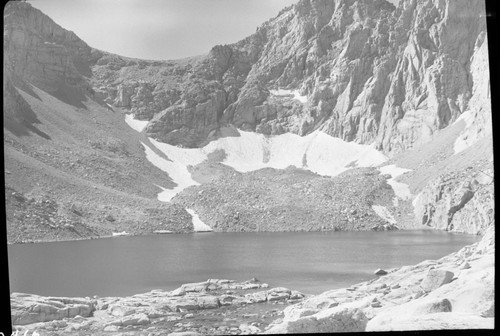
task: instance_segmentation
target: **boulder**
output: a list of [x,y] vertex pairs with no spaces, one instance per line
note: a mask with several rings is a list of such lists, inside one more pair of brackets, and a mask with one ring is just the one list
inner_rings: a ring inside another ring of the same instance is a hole
[[241,324],[239,327],[240,330],[242,335],[258,334],[262,331],[257,327],[252,325],[245,324]]
[[277,287],[271,289],[267,291],[267,300],[270,301],[279,301],[289,299],[291,294],[291,290],[283,287]]
[[291,290],[287,288],[283,287],[276,287],[271,289],[270,290],[269,288],[268,293],[285,293],[289,295],[291,294]]
[[23,325],[40,322],[45,322],[55,320],[60,320],[64,318],[72,318],[77,316],[90,317],[95,310],[95,306],[93,301],[89,299],[81,298],[51,297],[44,297],[36,295],[19,293],[11,293],[11,313],[13,325]]
[[114,332],[114,331],[118,331],[119,327],[115,325],[108,325],[104,327],[103,331]]
[[219,296],[219,303],[221,306],[225,306],[230,305],[234,302],[232,301],[238,301],[238,297],[231,295],[224,295],[226,294]]
[[466,261],[464,261],[459,267],[460,270],[463,270],[471,268],[470,264]]
[[199,283],[192,283],[184,284],[180,287],[186,292],[199,292],[206,291],[209,284],[208,282],[201,282]]
[[267,294],[267,300],[270,301],[277,301],[286,300],[290,298],[290,294],[283,292],[272,292]]
[[368,321],[368,319],[361,309],[352,307],[335,307],[333,308],[325,309],[313,315],[303,317],[293,320],[288,320],[276,325],[273,325],[265,331],[265,334],[285,333],[323,333],[346,332],[359,332],[364,331]]
[[245,295],[245,299],[249,302],[252,303],[265,302],[267,299],[267,295],[266,291],[259,291],[261,292],[257,292],[248,294]]
[[196,297],[191,297],[185,296],[183,297],[179,297],[174,300],[170,300],[165,304],[173,311],[180,311],[195,310],[199,308],[198,303]]
[[436,269],[429,269],[426,276],[420,285],[425,292],[429,292],[434,290],[440,287],[445,284],[450,283],[454,276],[454,273],[449,271]]
[[260,285],[256,283],[246,283],[248,284],[243,284],[242,288],[243,290],[256,289],[260,288]]
[[382,269],[377,269],[374,273],[375,275],[382,276],[388,274],[388,272]]
[[108,311],[111,315],[121,317],[134,314],[136,312],[135,308],[130,307],[117,304],[114,304],[109,306]]
[[202,296],[197,298],[197,302],[200,309],[211,309],[218,308],[219,306],[219,300],[217,297],[213,296]]
[[452,305],[450,301],[448,299],[444,298],[445,299],[438,299],[422,304],[416,309],[415,308],[414,314],[419,315],[434,313],[443,312],[451,312],[452,310]]
[[290,298],[288,299],[295,300],[296,300],[304,298],[305,296],[304,294],[298,291],[292,290],[290,296]]
[[182,287],[180,287],[174,290],[170,293],[173,296],[181,296],[186,294],[186,292],[184,288]]
[[143,313],[140,313],[138,314],[129,315],[121,319],[121,324],[122,326],[135,325],[143,325],[151,323],[147,315]]

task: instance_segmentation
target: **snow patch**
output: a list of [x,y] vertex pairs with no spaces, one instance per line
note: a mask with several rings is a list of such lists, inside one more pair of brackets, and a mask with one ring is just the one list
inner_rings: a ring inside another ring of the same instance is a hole
[[212,228],[205,224],[194,211],[194,210],[186,208],[186,210],[192,217],[192,221],[195,233],[196,232],[204,232],[213,231]]
[[466,128],[471,126],[474,120],[474,117],[471,110],[467,110],[467,111],[463,113],[457,118],[453,124],[455,124],[463,120],[466,124]]
[[134,119],[134,116],[131,114],[126,114],[125,117],[125,121],[130,127],[138,132],[142,132],[143,130],[147,125],[149,121],[143,121]]
[[379,167],[379,171],[383,174],[387,174],[391,175],[391,179],[386,182],[393,188],[396,197],[393,201],[394,205],[398,207],[398,199],[406,200],[411,198],[411,193],[408,185],[400,182],[395,181],[395,178],[407,172],[411,171],[411,169],[400,168],[395,165],[388,165],[380,168]]
[[377,215],[388,222],[392,224],[397,224],[396,220],[394,218],[390,212],[386,207],[378,205],[372,205],[372,209],[375,211]]
[[123,232],[112,232],[112,235],[113,237],[118,236],[125,236],[129,235],[129,233],[125,231],[121,231]]
[[280,89],[276,90],[269,90],[271,94],[278,96],[284,96],[293,95],[293,99],[299,100],[302,103],[307,103],[308,99],[307,96],[300,95],[299,91],[297,90],[293,90]]
[[268,167],[278,169],[283,169],[289,166],[306,169],[322,175],[333,176],[337,175],[348,169],[349,165],[353,163],[361,167],[375,167],[386,161],[387,157],[370,145],[363,145],[351,142],[346,142],[341,139],[332,137],[320,131],[316,131],[304,137],[294,134],[288,133],[275,136],[265,136],[261,134],[239,130],[240,137],[225,137],[211,142],[202,148],[181,148],[149,139],[154,146],[165,154],[171,161],[162,158],[144,144],[148,160],[167,173],[178,186],[171,190],[163,188],[157,199],[168,201],[184,188],[193,185],[199,185],[191,177],[187,169],[189,165],[196,165],[207,159],[207,155],[217,150],[224,150],[226,157],[222,163],[233,168],[239,172],[248,172]]
[[468,148],[473,144],[475,139],[468,139],[467,132],[468,129],[472,124],[474,120],[474,116],[471,110],[468,110],[460,115],[458,119],[454,123],[454,124],[459,122],[463,120],[466,124],[464,129],[455,141],[454,146],[454,155]]
[[158,234],[169,234],[173,233],[173,231],[167,230],[157,230],[153,231],[153,233]]
[[160,186],[157,186],[163,190],[157,196],[158,200],[165,202],[169,201],[178,193],[184,189],[192,185],[198,185],[200,184],[191,178],[191,175],[187,169],[187,165],[180,160],[174,161],[168,161],[157,154],[148,146],[141,142],[144,147],[147,159],[154,165],[168,174],[177,185],[177,186],[172,189],[167,189]]
[[413,199],[412,204],[414,208],[415,209],[416,209],[418,202],[419,204],[420,198],[421,196],[422,198],[423,192],[419,192],[421,193],[417,194],[415,198]]

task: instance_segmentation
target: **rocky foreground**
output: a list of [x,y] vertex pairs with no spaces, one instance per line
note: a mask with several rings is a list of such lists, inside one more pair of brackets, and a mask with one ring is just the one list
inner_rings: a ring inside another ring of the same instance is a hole
[[209,280],[205,282],[185,284],[173,291],[153,290],[149,292],[128,297],[82,298],[44,297],[30,294],[15,293],[11,294],[12,320],[15,329],[22,331],[36,331],[41,335],[78,335],[82,334],[105,335],[138,335],[256,334],[370,331],[394,330],[447,329],[494,329],[494,293],[495,249],[494,226],[486,230],[482,240],[438,260],[427,260],[415,265],[378,272],[377,279],[310,297],[299,292],[281,287],[268,289],[268,285],[255,279],[239,283],[232,280]]
[[23,332],[27,330],[36,331],[41,335],[77,335],[81,334],[104,335],[122,334],[133,335],[153,335],[178,334],[189,331],[195,334],[255,334],[263,331],[272,321],[281,316],[284,308],[303,299],[305,295],[300,292],[281,287],[272,288],[256,279],[238,283],[233,280],[210,279],[204,282],[185,284],[173,291],[153,290],[149,292],[128,297],[83,298],[45,297],[29,294],[13,293],[11,297],[12,313],[12,320],[14,327]]

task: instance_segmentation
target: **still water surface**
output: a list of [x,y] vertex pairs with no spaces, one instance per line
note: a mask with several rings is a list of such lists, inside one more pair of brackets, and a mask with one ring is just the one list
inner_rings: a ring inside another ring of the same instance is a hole
[[413,264],[429,259],[437,259],[479,240],[478,236],[431,231],[396,231],[390,232],[226,233],[208,233],[105,238],[92,240],[33,244],[9,245],[10,292],[21,292],[57,296],[122,296],[140,293],[159,288],[172,290],[184,283],[204,281],[210,278],[231,279],[242,281],[255,277],[271,286],[283,286],[310,294],[315,294],[331,289],[344,287],[374,278],[373,271],[380,267],[385,269]]

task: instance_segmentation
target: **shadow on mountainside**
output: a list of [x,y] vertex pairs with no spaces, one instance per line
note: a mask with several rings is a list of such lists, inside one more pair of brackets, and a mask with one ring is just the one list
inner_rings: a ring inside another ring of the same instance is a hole
[[[47,140],[51,140],[51,137],[46,133],[38,129],[34,124],[42,124],[29,105],[17,91],[15,87],[8,80],[4,88],[4,117],[3,119],[5,128],[17,136],[28,136],[33,133],[38,135]],[[27,93],[38,99],[40,99],[31,89]]]
[[64,83],[59,83],[56,90],[47,93],[63,102],[78,108],[87,109],[87,107],[83,103],[86,99],[85,95],[76,89],[71,87]]

